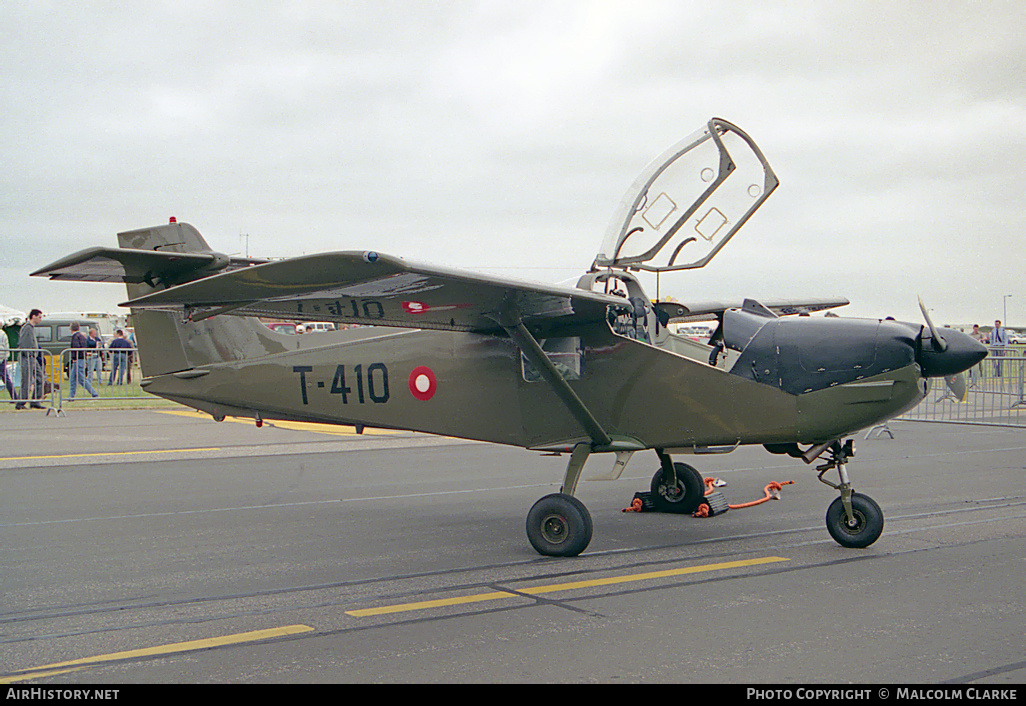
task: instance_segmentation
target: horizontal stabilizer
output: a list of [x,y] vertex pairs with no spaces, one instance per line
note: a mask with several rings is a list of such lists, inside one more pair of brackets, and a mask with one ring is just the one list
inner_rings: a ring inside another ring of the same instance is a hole
[[215,314],[274,317],[289,320],[313,320],[357,324],[468,331],[494,331],[521,321],[547,325],[577,324],[605,320],[608,305],[624,306],[622,298],[578,289],[512,281],[442,268],[411,264],[399,258],[367,252],[335,252],[293,258],[222,273],[133,299],[123,305],[138,309],[184,309],[186,316],[196,319]]
[[210,252],[196,253],[186,253],[120,248],[93,247],[69,255],[32,273],[33,276],[45,276],[55,280],[103,282],[122,282],[132,284],[144,283],[152,287],[181,281],[191,274],[205,269],[215,271],[231,265],[240,266],[266,261],[246,259],[233,259],[223,254]]

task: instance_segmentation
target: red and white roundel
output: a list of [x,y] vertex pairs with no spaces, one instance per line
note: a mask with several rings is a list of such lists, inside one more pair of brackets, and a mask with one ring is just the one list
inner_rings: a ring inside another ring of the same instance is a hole
[[402,301],[401,305],[405,312],[411,314],[420,314],[425,313],[432,308],[426,303],[414,301]]
[[435,394],[437,387],[436,377],[431,369],[425,366],[417,366],[411,373],[409,377],[409,388],[412,395],[419,400],[424,401],[430,400]]

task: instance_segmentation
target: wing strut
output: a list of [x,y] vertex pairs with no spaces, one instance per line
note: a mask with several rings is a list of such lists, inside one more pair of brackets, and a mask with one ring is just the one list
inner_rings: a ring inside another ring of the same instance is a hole
[[559,372],[538,343],[520,320],[513,326],[502,324],[510,337],[529,361],[539,371],[550,387],[588,434],[596,447],[608,447],[614,442]]

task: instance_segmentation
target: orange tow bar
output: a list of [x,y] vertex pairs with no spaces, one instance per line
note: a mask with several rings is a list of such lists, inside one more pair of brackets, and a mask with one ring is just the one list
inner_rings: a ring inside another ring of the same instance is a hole
[[[794,481],[775,482],[775,481],[766,485],[764,489],[764,497],[750,502],[739,504],[732,504],[728,505],[728,509],[741,509],[758,505],[773,499],[779,499],[781,490],[784,485],[794,484]],[[710,516],[710,509],[708,504],[703,503],[692,516],[701,518]],[[705,478],[706,490],[706,494],[713,492],[717,479],[711,478]]]

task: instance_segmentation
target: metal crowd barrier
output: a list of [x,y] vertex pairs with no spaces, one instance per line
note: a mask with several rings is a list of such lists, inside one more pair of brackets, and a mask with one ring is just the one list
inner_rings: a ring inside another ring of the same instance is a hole
[[1026,384],[1026,351],[1022,347],[990,348],[988,357],[964,374],[967,387],[966,399],[960,402],[941,379],[931,380],[931,389],[926,398],[915,408],[900,417],[904,420],[963,423],[1026,427],[1026,398],[1024,394]]
[[[0,399],[6,390],[6,404],[43,405],[48,411],[62,416],[65,405],[89,399],[107,400],[152,399],[138,385],[142,378],[138,365],[137,349],[69,349],[53,354],[37,350],[12,349],[0,372]],[[71,399],[71,375],[76,372],[75,367],[79,370],[76,382],[75,398]],[[33,377],[26,385],[27,396],[23,391],[22,377],[26,372]],[[87,378],[94,392],[95,399],[84,382]],[[25,359],[32,355],[32,363]]]
[[[3,362],[3,369],[0,373],[0,383],[7,392],[7,404],[41,405],[47,408],[48,412],[59,410],[54,393],[59,383],[56,379],[57,369],[53,363],[57,357],[38,350],[10,349],[10,353]],[[23,379],[26,375],[30,376],[23,389]]]

